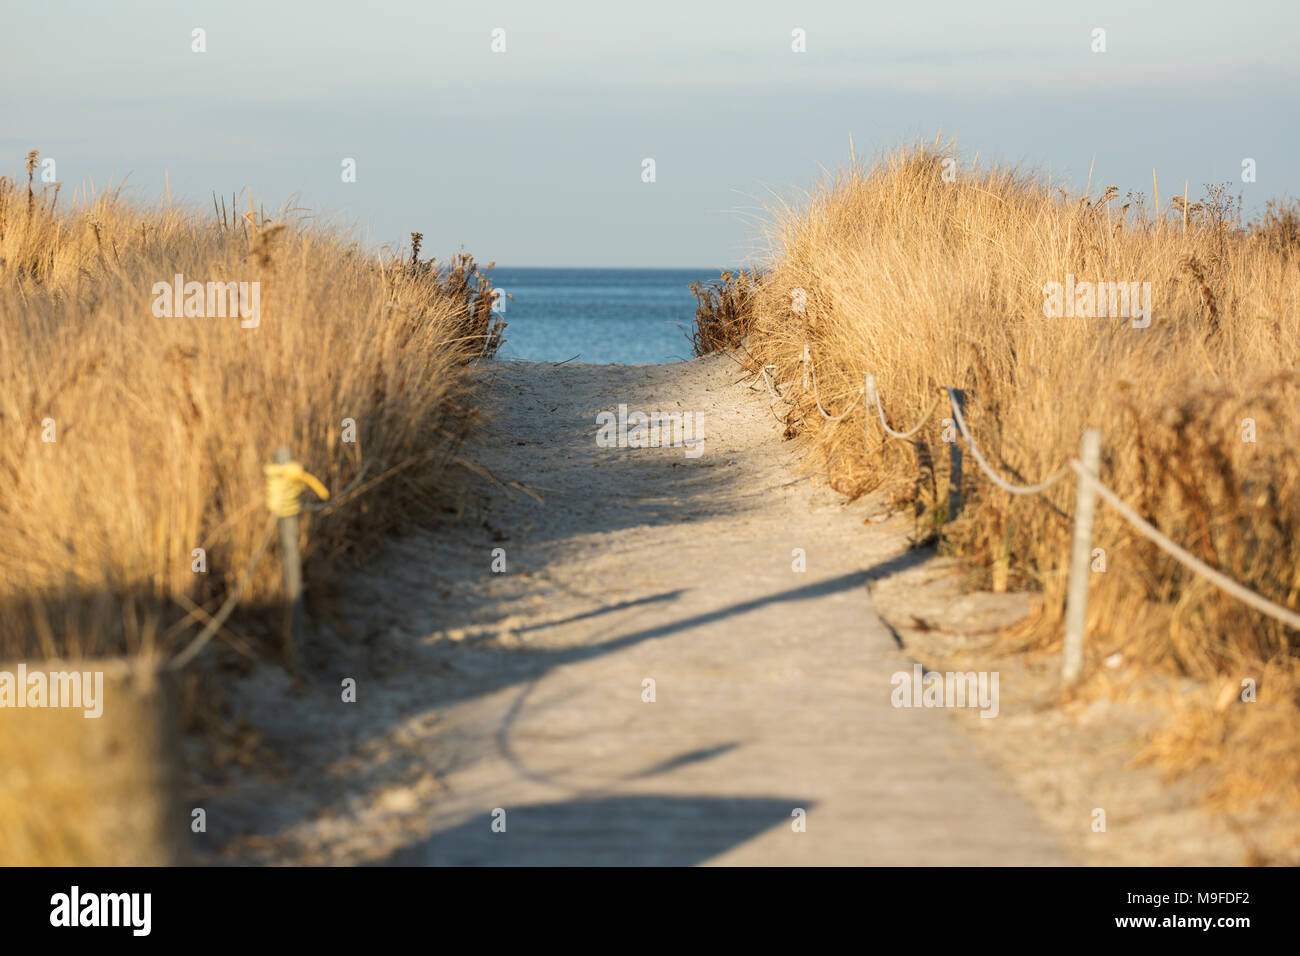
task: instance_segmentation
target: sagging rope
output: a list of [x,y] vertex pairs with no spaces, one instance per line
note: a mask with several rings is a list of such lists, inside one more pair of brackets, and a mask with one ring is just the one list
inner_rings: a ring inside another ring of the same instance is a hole
[[[779,388],[774,390],[773,385],[769,379],[768,369],[774,369],[775,365],[767,365],[762,367],[761,372],[764,383],[768,391],[772,398],[783,402],[787,405],[793,407],[797,406],[797,403],[793,402],[779,394]],[[777,422],[777,423],[783,425],[789,424],[777,414],[771,402],[769,402],[769,411]]]
[[770,364],[762,367],[762,375],[764,383],[772,398],[786,402],[788,404],[795,404],[779,394],[779,390],[774,390],[772,383],[769,379],[768,370],[776,367]]
[[[1010,493],[1022,495],[1040,493],[1073,470],[1079,475],[1080,480],[1088,482],[1098,494],[1140,533],[1182,564],[1210,581],[1224,591],[1259,611],[1300,631],[1300,614],[1265,598],[1200,560],[1174,542],[1139,515],[1111,489],[1089,474],[1079,460],[1072,460],[1048,478],[1034,485],[1014,485],[1004,480],[991,469],[975,444],[965,421],[954,389],[948,386],[947,391],[953,411],[954,420],[977,462],[992,482]],[[874,395],[879,408],[879,396],[874,387],[874,379],[868,376],[868,396]],[[923,418],[922,425],[933,410],[933,405]],[[893,434],[885,422],[881,411],[882,425]]]
[[[904,432],[898,432],[891,428],[886,419],[875,384],[874,375],[866,374],[864,387],[857,394],[869,405],[874,402],[878,412],[882,426],[886,433],[895,438],[906,439],[916,434],[928,420],[942,399],[942,394],[937,395],[934,401],[914,427]],[[824,409],[820,401],[815,368],[810,365],[806,369],[810,380],[817,408],[824,418],[833,423],[844,420],[856,407],[857,399],[840,415],[833,415]],[[774,364],[763,365],[761,372],[764,384],[772,398],[793,406],[799,404],[780,394],[779,387],[774,388],[768,372],[776,368]],[[867,416],[864,415],[864,432],[867,426]]]
[[849,415],[856,407],[858,398],[863,393],[860,391],[855,394],[855,398],[844,412],[836,417],[825,410],[820,402],[816,375],[815,369],[810,366],[811,378],[815,403],[820,413],[829,421],[833,423],[841,421]]
[[[805,347],[805,376],[806,380],[810,379],[815,405],[822,416],[827,420],[834,423],[844,420],[855,409],[857,402],[857,397],[863,394],[861,390],[856,394],[854,400],[844,412],[838,415],[834,415],[826,410],[820,401],[819,390],[815,369],[807,358],[807,350]],[[774,389],[769,378],[768,369],[775,369],[774,365],[769,364],[762,367],[762,377],[769,393],[773,398],[785,402],[788,406],[797,404],[779,394],[779,390]]]
[[[1177,544],[1140,516],[1111,489],[1087,472],[1080,461],[1073,459],[1043,481],[1030,485],[1017,485],[1005,480],[991,468],[974,442],[961,409],[961,403],[953,387],[944,387],[914,427],[906,432],[894,431],[886,420],[874,375],[866,374],[861,394],[866,405],[875,404],[884,431],[896,439],[907,439],[916,434],[935,411],[946,391],[953,411],[953,418],[977,463],[990,480],[1001,489],[1016,495],[1038,494],[1050,487],[1072,470],[1139,532],[1176,560],[1249,606],[1300,631],[1300,613],[1269,600],[1200,560]],[[821,405],[817,391],[816,378],[808,347],[804,346],[805,387],[810,377],[817,407],[824,417],[831,421],[841,421],[856,407],[856,401],[840,416],[831,416]],[[762,370],[765,383],[772,396],[791,405],[797,405],[774,390],[768,378],[768,369],[774,369],[775,365],[765,365]],[[868,416],[864,416],[864,432]]]
[[994,484],[1012,494],[1025,495],[1039,493],[1052,485],[1070,472],[1070,465],[1064,465],[1055,473],[1043,481],[1032,485],[1015,485],[1004,480],[992,470],[976,446],[964,420],[958,399],[951,387],[946,387],[950,399],[955,422],[980,467]]
[[1079,474],[1081,480],[1091,484],[1096,493],[1142,534],[1180,563],[1206,578],[1226,592],[1254,608],[1300,631],[1300,613],[1274,603],[1242,585],[1190,554],[1141,517],[1111,489],[1089,474],[1079,460],[1072,460],[1067,467]]
[[[917,434],[929,419],[942,400],[942,392],[936,394],[935,400],[912,429],[902,432],[895,431],[889,425],[885,417],[874,375],[868,374],[865,378],[865,385],[864,392],[868,403],[873,401],[878,411],[882,427],[887,434],[897,439],[907,439]],[[866,427],[866,422],[864,418],[864,432]]]

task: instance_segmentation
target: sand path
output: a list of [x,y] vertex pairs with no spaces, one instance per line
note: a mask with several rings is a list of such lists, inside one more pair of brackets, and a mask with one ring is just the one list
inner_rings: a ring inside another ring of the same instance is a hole
[[[1069,861],[1024,803],[974,751],[944,710],[891,707],[891,675],[913,667],[873,609],[866,583],[914,563],[896,523],[863,524],[882,509],[870,499],[848,505],[814,479],[801,476],[765,397],[742,384],[731,360],[715,357],[676,365],[623,367],[497,362],[485,374],[492,419],[463,454],[501,478],[522,481],[544,500],[477,481],[467,510],[452,526],[402,535],[346,599],[366,652],[342,668],[358,675],[358,703],[341,705],[333,688],[316,695],[318,719],[295,717],[293,762],[328,764],[332,783],[303,786],[302,806],[282,819],[274,855],[310,861],[427,864],[1051,864]],[[596,446],[596,415],[622,403],[633,409],[702,412],[705,450],[691,459],[679,448],[623,449]],[[506,573],[491,572],[495,548],[505,551]],[[794,549],[804,549],[807,571],[793,571]],[[264,702],[262,723],[285,710]]]

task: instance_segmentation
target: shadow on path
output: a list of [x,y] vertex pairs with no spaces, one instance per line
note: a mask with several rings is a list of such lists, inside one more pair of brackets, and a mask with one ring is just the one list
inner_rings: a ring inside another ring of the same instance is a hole
[[[652,794],[571,800],[506,808],[499,812],[478,815],[423,842],[404,848],[377,865],[395,866],[692,866],[713,858],[771,828],[789,824],[794,808],[810,809],[811,804],[794,797],[762,797],[673,796]],[[505,832],[493,832],[494,821],[504,821]]]

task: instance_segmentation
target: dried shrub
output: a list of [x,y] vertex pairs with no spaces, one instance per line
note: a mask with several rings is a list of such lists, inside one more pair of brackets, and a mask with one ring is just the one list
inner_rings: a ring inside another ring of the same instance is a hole
[[758,272],[742,269],[734,273],[724,270],[719,280],[706,284],[702,281],[692,282],[689,287],[697,299],[695,321],[690,338],[696,356],[740,348],[752,327],[754,304],[762,281]]

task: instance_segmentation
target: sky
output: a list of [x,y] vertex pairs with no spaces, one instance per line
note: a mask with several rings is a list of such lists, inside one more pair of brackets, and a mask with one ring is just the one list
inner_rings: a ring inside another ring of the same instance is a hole
[[[1272,197],[1300,194],[1300,2],[1269,0],[1226,6],[1206,0],[1102,2],[815,2],[416,2],[412,0],[208,0],[47,0],[41,4],[0,0],[0,172],[20,172],[27,149],[54,159],[64,190],[123,181],[142,201],[170,195],[209,206],[213,195],[248,189],[270,209],[288,200],[353,228],[368,246],[400,242],[420,230],[426,253],[445,257],[461,248],[506,266],[723,267],[760,258],[764,205],[796,197],[849,158],[850,138],[859,157],[917,138],[954,137],[962,154],[1022,165],[1082,189],[1087,182],[1149,192],[1154,168],[1162,196],[1228,181],[1250,212]],[[1245,158],[1255,160],[1256,182],[1241,182]],[[193,30],[205,30],[206,52],[193,52]],[[806,52],[792,50],[795,29],[806,31]],[[342,181],[346,159],[355,160],[356,182]],[[1095,29],[1105,30],[1105,52],[1093,52]],[[504,52],[493,52],[493,30],[504,30]],[[646,158],[654,160],[655,181],[642,181]]]

